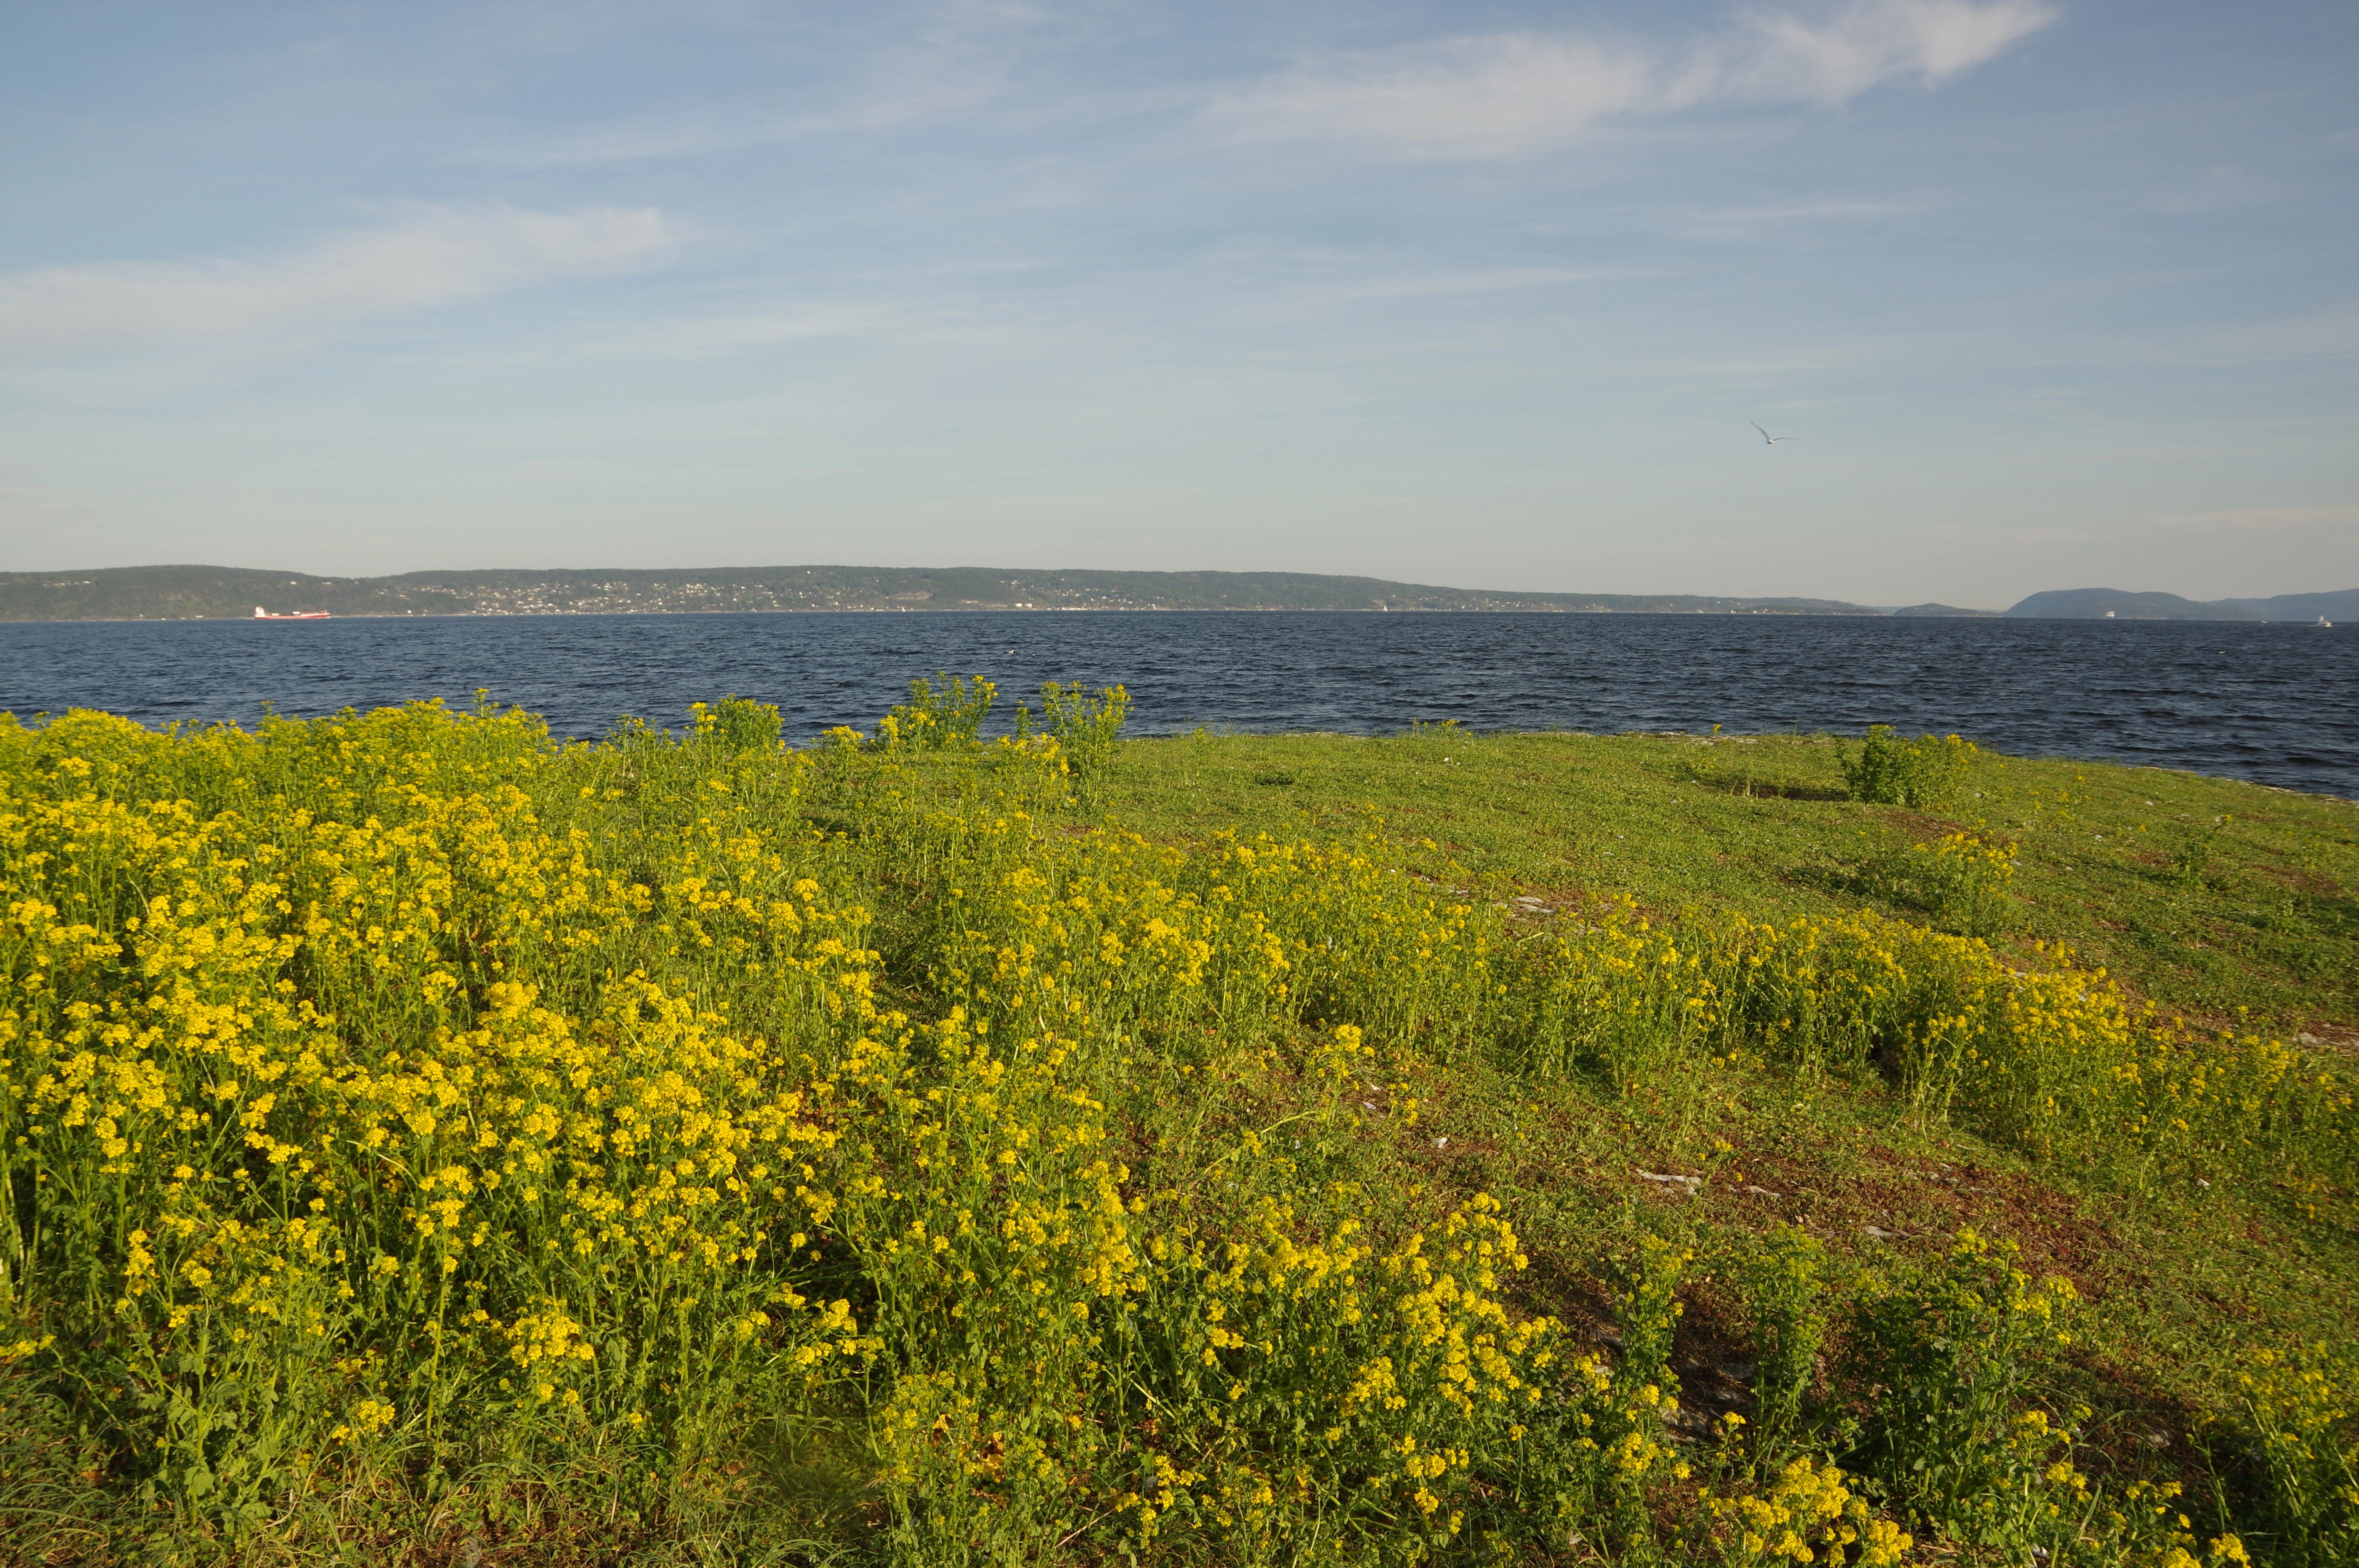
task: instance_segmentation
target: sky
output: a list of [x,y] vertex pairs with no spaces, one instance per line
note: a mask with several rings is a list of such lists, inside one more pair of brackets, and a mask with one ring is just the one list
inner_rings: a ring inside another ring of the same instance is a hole
[[1499,589],[1808,596],[1999,608],[2038,589],[2101,585],[2212,599],[2359,587],[2359,7],[2340,0],[1767,0],[1767,4],[1292,3],[731,3],[727,0],[206,5],[0,2],[0,570],[197,562],[359,576],[433,568],[826,564],[1317,571]]

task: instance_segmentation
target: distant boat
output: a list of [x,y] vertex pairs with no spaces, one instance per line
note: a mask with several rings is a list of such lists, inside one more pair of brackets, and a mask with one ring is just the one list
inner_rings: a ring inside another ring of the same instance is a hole
[[2331,629],[2333,624],[2329,619],[2322,615],[2318,618],[2315,624],[2319,627]]
[[268,612],[262,606],[255,606],[253,619],[270,621],[331,619],[330,611],[303,611],[278,613]]

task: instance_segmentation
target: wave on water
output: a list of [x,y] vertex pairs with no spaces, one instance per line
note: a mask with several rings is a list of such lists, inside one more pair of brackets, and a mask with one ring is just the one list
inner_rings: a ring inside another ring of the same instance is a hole
[[2292,624],[1783,616],[1325,613],[1115,611],[1090,613],[750,614],[351,619],[308,622],[67,622],[0,624],[0,708],[19,714],[97,708],[150,723],[254,721],[266,708],[298,716],[434,697],[464,706],[477,689],[542,714],[559,734],[594,739],[624,714],[677,725],[690,702],[732,693],[777,704],[796,737],[842,723],[868,728],[918,675],[979,674],[999,682],[1006,708],[1047,678],[1128,686],[1135,732],[1330,730],[1380,734],[1445,719],[1481,730],[1859,731],[1870,723],[1963,735],[2015,754],[2082,756],[2219,774],[2307,792],[2359,797],[2359,633]]

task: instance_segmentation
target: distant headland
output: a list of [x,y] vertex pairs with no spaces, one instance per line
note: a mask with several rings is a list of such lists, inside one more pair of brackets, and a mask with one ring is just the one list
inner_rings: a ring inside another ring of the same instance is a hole
[[811,566],[659,569],[508,569],[425,571],[375,578],[327,578],[296,572],[199,566],[158,566],[69,571],[0,573],[0,622],[247,619],[261,606],[275,614],[312,611],[335,616],[501,615],[841,611],[1119,611],[1123,610],[1615,613],[2094,618],[2229,621],[2359,619],[2359,590],[2198,603],[2166,594],[2094,589],[2036,594],[2004,612],[1927,603],[1897,609],[1809,598],[1543,593],[1459,589],[1348,576],[1265,572],[1176,572]]

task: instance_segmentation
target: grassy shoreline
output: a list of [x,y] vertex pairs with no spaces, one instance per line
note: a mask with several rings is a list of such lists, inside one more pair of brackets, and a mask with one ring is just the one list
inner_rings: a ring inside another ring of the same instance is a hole
[[[1924,906],[1875,883],[1872,863],[1898,847],[1960,829],[2023,846],[2007,938],[2064,944],[2165,1006],[2223,1027],[2243,1007],[2256,1025],[2359,1039],[2359,803],[2172,770],[1991,754],[1951,809],[1940,816],[1847,800],[1839,761],[1848,742],[1832,737],[1502,734],[1438,730],[1396,737],[1206,735],[1132,741],[1103,795],[1106,819],[1151,837],[1196,838],[1211,824],[1279,835],[1332,832],[1372,810],[1404,834],[1430,836],[1490,892],[1570,899],[1625,894],[1666,915],[1693,903],[1734,904],[1765,913],[1822,914],[1862,908],[1923,920]],[[2193,849],[2203,856],[2190,876],[2179,863]]]
[[0,1311],[0,1542],[35,1561],[1769,1563],[1787,1534],[1829,1561],[2331,1563],[2359,1521],[2332,1482],[2359,1461],[2350,1059],[2359,1019],[2359,812],[2346,803],[2149,770],[1984,756],[1941,812],[1848,800],[1838,746],[1801,737],[1207,736],[1125,741],[1084,702],[1045,741],[973,744],[972,702],[929,690],[875,735],[787,752],[751,704],[704,710],[692,732],[557,747],[524,715],[410,708],[168,741],[93,715],[0,731],[8,1286]]

